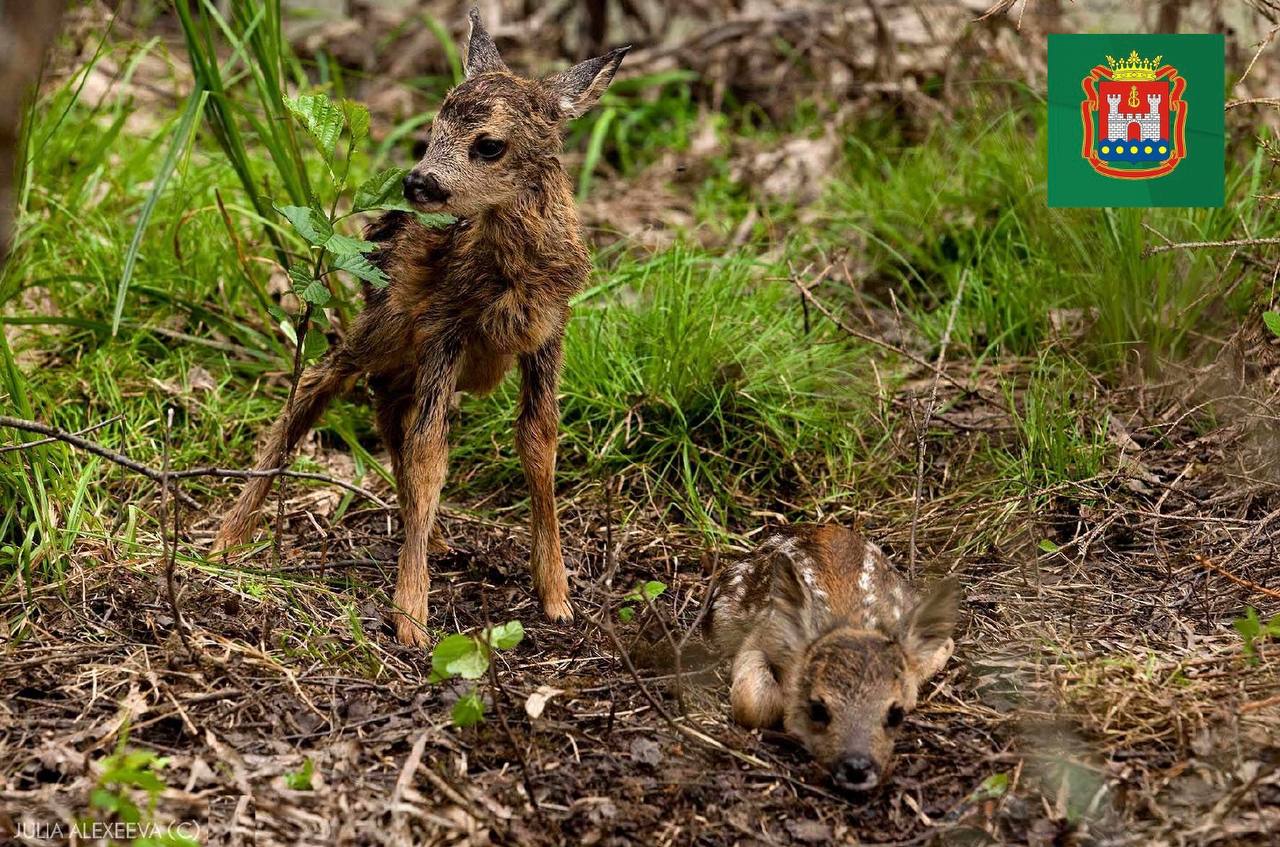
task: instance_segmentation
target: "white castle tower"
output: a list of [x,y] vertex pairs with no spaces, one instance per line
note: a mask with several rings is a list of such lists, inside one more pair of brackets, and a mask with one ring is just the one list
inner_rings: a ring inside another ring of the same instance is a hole
[[1135,122],[1139,124],[1140,132],[1139,140],[1160,140],[1160,122],[1159,105],[1162,98],[1160,94],[1147,94],[1148,110],[1145,114],[1119,112],[1120,95],[1110,93],[1107,97],[1108,107],[1106,137],[1108,141],[1123,141],[1127,139],[1129,125]]

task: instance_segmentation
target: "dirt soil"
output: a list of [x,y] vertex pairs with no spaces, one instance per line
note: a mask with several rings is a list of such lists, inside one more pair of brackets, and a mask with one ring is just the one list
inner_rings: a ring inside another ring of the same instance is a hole
[[[169,757],[155,820],[198,822],[204,844],[520,843],[771,844],[805,843],[1261,844],[1280,832],[1280,654],[1261,641],[1258,665],[1245,663],[1239,636],[1226,625],[1246,604],[1277,610],[1274,560],[1280,525],[1274,486],[1235,484],[1257,437],[1243,421],[1197,436],[1171,406],[1139,392],[1129,424],[1112,426],[1130,446],[1126,466],[1090,483],[1027,500],[961,503],[960,484],[931,498],[922,508],[919,539],[925,573],[959,572],[967,597],[956,657],[928,689],[899,737],[899,765],[890,783],[866,796],[843,797],[783,734],[746,732],[728,720],[725,672],[694,634],[707,578],[699,545],[629,508],[580,491],[563,509],[578,618],[573,625],[549,625],[539,615],[525,572],[528,538],[522,510],[501,509],[497,520],[453,504],[443,518],[451,550],[435,560],[432,626],[464,632],[510,618],[524,621],[527,638],[480,684],[489,718],[476,728],[454,729],[448,714],[464,683],[428,683],[430,657],[393,642],[384,615],[400,531],[392,514],[376,508],[353,511],[329,528],[313,494],[294,484],[277,583],[269,545],[240,569],[179,567],[179,593],[194,659],[177,637],[163,573],[153,555],[129,559],[114,543],[81,552],[64,588],[28,588],[0,604],[0,616],[13,620],[22,606],[31,624],[0,653],[0,825],[11,831],[86,813],[102,764],[121,738]],[[902,561],[908,542],[910,499],[886,504],[867,530]],[[656,578],[669,585],[653,607],[626,624],[616,618],[621,599],[638,581]],[[963,436],[930,461],[930,479],[943,479],[966,448]],[[313,761],[312,790],[292,790],[285,779]],[[202,545],[214,523],[202,516],[183,535]],[[549,699],[537,718],[525,709],[539,690]],[[1048,554],[1036,542],[1048,536],[1062,546]],[[960,558],[941,558],[940,550],[969,550]],[[1208,371],[1182,385],[1206,385]]]

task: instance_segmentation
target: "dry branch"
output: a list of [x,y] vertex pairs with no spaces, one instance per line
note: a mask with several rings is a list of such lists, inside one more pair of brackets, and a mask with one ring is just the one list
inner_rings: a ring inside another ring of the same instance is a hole
[[[131,458],[59,428],[24,419],[0,415],[0,426],[43,435],[98,456],[141,475],[158,484],[164,484],[166,475]],[[232,478],[271,477],[280,476],[324,482],[335,485],[360,496],[387,510],[392,507],[369,490],[325,474],[278,468],[263,470],[247,470],[212,467],[198,467],[168,472],[167,479],[174,480],[201,477]],[[179,491],[174,494],[187,506],[198,509],[201,505],[188,495]],[[33,442],[19,446],[25,448],[42,442]]]

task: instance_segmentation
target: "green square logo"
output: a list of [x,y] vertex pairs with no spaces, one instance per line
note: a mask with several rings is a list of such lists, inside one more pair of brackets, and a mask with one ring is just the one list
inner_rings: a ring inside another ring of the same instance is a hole
[[1074,35],[1048,35],[1048,205],[1052,207],[1221,207],[1224,201],[1225,163],[1224,135],[1225,45],[1222,34],[1106,34]]

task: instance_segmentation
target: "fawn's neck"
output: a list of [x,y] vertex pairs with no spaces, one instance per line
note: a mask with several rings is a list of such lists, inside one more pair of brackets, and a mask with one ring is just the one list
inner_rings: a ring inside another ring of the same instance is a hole
[[468,247],[490,255],[515,284],[527,274],[539,272],[575,259],[578,252],[582,251],[578,217],[568,179],[558,162],[549,167],[521,193],[514,203],[490,209],[472,219],[469,229]]

